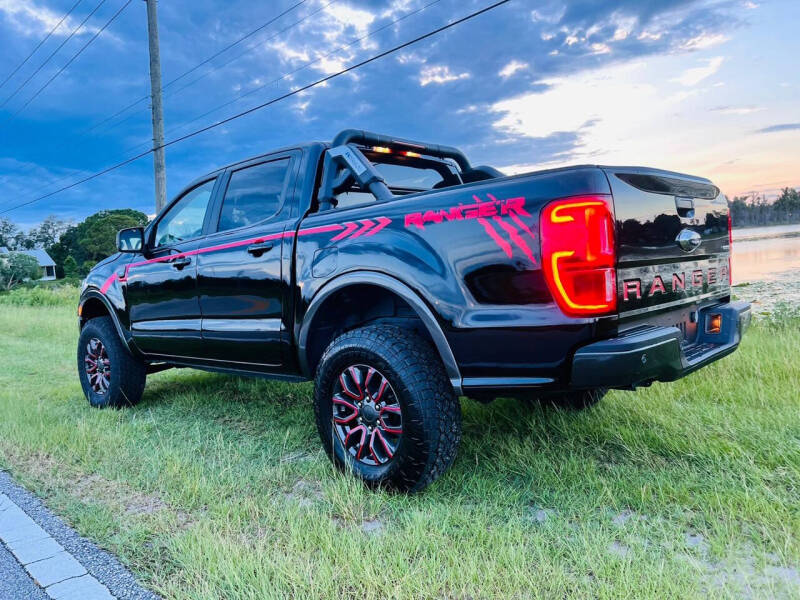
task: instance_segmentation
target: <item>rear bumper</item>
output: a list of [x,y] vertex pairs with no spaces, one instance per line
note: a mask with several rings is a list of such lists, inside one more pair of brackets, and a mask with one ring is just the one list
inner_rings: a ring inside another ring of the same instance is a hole
[[[699,314],[699,331],[696,342],[683,347],[681,332],[675,327],[643,326],[622,334],[618,337],[590,344],[579,349],[574,355],[569,386],[576,388],[629,388],[648,384],[654,381],[673,381],[731,353],[736,349],[751,320],[750,304],[745,302],[734,302],[704,308]],[[705,323],[707,318],[717,314],[722,315],[720,333],[706,333]]]

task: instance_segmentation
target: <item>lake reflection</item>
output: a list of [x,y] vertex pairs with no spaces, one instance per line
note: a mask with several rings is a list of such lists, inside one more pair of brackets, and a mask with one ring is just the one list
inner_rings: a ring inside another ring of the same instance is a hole
[[[733,258],[732,274],[734,284],[750,281],[769,279],[778,273],[795,269],[800,270],[800,225],[770,227],[734,229]],[[764,237],[760,239],[751,239],[757,236],[769,236],[782,235],[786,237]]]

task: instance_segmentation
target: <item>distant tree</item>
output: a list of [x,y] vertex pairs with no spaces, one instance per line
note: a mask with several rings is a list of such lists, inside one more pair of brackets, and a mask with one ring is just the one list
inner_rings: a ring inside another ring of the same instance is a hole
[[85,254],[79,246],[77,240],[78,230],[76,226],[70,226],[61,236],[55,244],[45,249],[56,264],[56,273],[57,277],[62,277],[66,276],[64,270],[65,262],[68,257],[72,257],[78,267],[85,258]]
[[14,237],[14,248],[17,250],[29,250],[35,248],[35,243],[33,239],[28,236],[24,231],[18,230]]
[[775,202],[774,207],[777,212],[787,214],[790,218],[800,216],[800,194],[797,189],[787,187],[782,189],[781,193]]
[[90,260],[97,262],[116,252],[116,234],[121,229],[146,225],[148,220],[146,214],[130,209],[102,211],[90,216],[82,223],[77,226],[77,240],[85,255],[83,262]]
[[74,278],[79,276],[79,269],[78,265],[76,261],[73,257],[68,255],[63,262],[63,277]]
[[0,286],[7,290],[24,281],[30,279],[39,279],[41,272],[37,260],[31,256],[17,252],[12,252],[7,256],[0,259]]
[[769,201],[766,197],[755,192],[745,196],[735,197],[728,203],[734,227],[741,227],[790,223],[800,223],[800,193],[796,188],[782,188],[781,193],[775,201]]
[[143,226],[147,224],[147,216],[143,213],[129,209],[102,211],[93,215],[77,225],[68,226],[61,235],[56,243],[46,249],[56,264],[56,272],[59,277],[67,276],[65,269],[67,257],[72,257],[78,268],[77,274],[82,275],[89,270],[84,263],[94,264],[98,261],[116,252],[116,234],[118,230],[128,227]]
[[89,272],[97,263],[97,261],[91,260],[86,260],[81,266],[79,270],[79,276],[83,277],[87,276]]
[[0,245],[12,250],[14,249],[15,241],[15,237],[19,230],[15,224],[6,218],[0,218]]
[[38,227],[33,228],[28,233],[28,237],[34,241],[36,247],[46,249],[51,247],[56,244],[65,231],[72,225],[67,221],[62,220],[53,215],[49,215]]

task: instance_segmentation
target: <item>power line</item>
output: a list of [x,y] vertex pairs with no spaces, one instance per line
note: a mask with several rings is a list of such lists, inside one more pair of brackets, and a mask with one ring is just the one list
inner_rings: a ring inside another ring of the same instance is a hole
[[427,4],[401,16],[386,24],[369,32],[362,36],[325,54],[318,56],[315,60],[308,61],[296,69],[289,71],[270,81],[254,88],[187,121],[178,124],[170,128],[170,133],[179,129],[232,104],[267,87],[277,83],[321,61],[364,40],[369,38],[382,31],[406,19],[419,13],[442,1],[440,0],[433,0]]
[[302,0],[279,14],[262,25],[230,44],[182,74],[168,82],[165,87],[170,85],[178,81],[187,75],[193,72],[243,41],[262,30],[285,15],[306,2],[308,0]]
[[280,35],[288,31],[325,9],[338,0],[330,0],[302,18],[272,35],[259,43],[251,45],[243,52],[223,63],[212,68],[190,82],[171,92],[168,96],[176,94],[195,84],[212,73],[228,65],[237,60],[259,46],[274,39]]
[[41,70],[66,44],[83,26],[105,2],[107,0],[101,0],[97,5],[69,35],[37,68],[17,89],[0,104],[0,109],[2,108],[22,90]]
[[[332,50],[312,60],[308,61],[296,69],[284,73],[280,76],[268,82],[239,95],[231,100],[225,102],[201,114],[170,127],[167,133],[171,133],[176,131],[240,100],[307,68],[312,65],[336,53],[346,49],[406,19],[427,9],[431,6],[440,2],[442,0],[434,0],[427,4],[403,15],[382,26],[371,31],[366,34]],[[176,94],[197,82],[215,70],[222,68],[244,55],[242,53],[209,71],[205,73],[200,77],[177,89],[170,94],[165,94],[166,97]],[[267,42],[288,30],[327,7],[337,0],[333,0],[298,21],[279,31],[262,42]],[[109,130],[117,127],[127,122],[138,113],[134,113],[110,127]],[[128,149],[134,151],[140,147],[148,145],[150,141],[129,146]]]
[[13,114],[16,116],[23,110],[37,97],[58,77],[69,67],[71,63],[79,57],[100,35],[130,4],[133,0],[127,0],[117,11],[95,34],[89,41],[85,44],[43,85]]
[[[261,25],[255,29],[234,41],[175,78],[166,83],[163,87],[164,89],[206,64],[250,37],[261,31],[279,19],[306,2],[308,0],[301,0]],[[148,100],[151,96],[145,95],[89,128],[85,133],[88,133],[96,129],[144,101]]]
[[78,0],[68,11],[37,45],[34,48],[30,53],[0,84],[0,89],[16,74],[39,49],[45,43],[83,0]]
[[[454,27],[510,2],[512,0],[499,0],[499,1],[401,44],[393,47],[327,76],[256,106],[164,143],[161,147],[165,148],[181,142],[228,123],[322,84],[347,73],[351,72]],[[136,161],[150,154],[155,149],[150,149],[54,191],[1,211],[1,215],[42,200],[87,182]]]
[[[252,50],[288,31],[292,29],[337,1],[338,0],[330,0],[330,1],[314,10],[296,21],[263,40],[249,46],[242,52],[230,59],[220,64],[213,67],[198,77],[177,89],[171,91],[164,94],[165,99],[171,97],[190,87],[214,72],[234,62],[248,53]],[[130,121],[134,117],[141,111],[137,111],[109,127],[106,132],[123,124]]]
[[[277,15],[256,29],[241,37],[224,48],[198,65],[169,81],[164,87],[168,86],[194,70],[199,66],[210,61],[215,57],[256,33],[287,14],[308,0],[302,0]],[[338,0],[330,0],[330,1],[278,32],[276,35],[283,33],[296,26],[337,1]],[[81,135],[87,134],[104,123],[110,120],[134,106],[143,100],[149,99],[150,95],[147,95],[99,123],[87,130],[81,132]],[[54,185],[71,178],[68,174],[67,176],[56,178],[40,188],[42,191]],[[127,151],[137,151],[137,149],[149,146],[152,140],[145,143],[136,144],[127,148],[121,155],[126,156]],[[244,53],[237,56],[236,58],[243,56],[246,52],[264,42],[250,46]],[[111,126],[116,127],[128,121],[129,117]],[[268,41],[276,36],[274,35],[263,41]],[[27,171],[31,171],[34,167],[30,167]],[[224,64],[228,64],[232,61],[230,61]],[[173,131],[178,128],[172,128]]]
[[[237,55],[234,60],[244,55],[245,53],[263,43],[270,40],[279,35],[291,29],[332,4],[338,0],[330,0],[330,1],[288,26],[278,32],[274,35],[259,43],[251,46],[244,53]],[[119,111],[110,117],[99,123],[87,130],[82,131],[79,135],[83,135],[87,134],[93,130],[134,106],[143,100],[150,99],[149,95],[142,97],[134,103]],[[303,2],[301,2],[284,11],[259,28],[262,29],[268,25],[286,14]],[[127,150],[136,151],[138,148],[150,146],[151,140],[145,143],[136,144],[127,148],[124,153],[127,153]],[[68,176],[55,179],[41,188],[42,190],[69,178]],[[131,115],[113,125],[109,129],[114,128],[130,120],[137,112]],[[178,80],[193,69],[190,70],[167,83],[164,87]],[[233,61],[229,61],[220,66],[224,66]],[[179,91],[189,86],[184,86],[177,91]],[[228,46],[231,47],[237,43],[235,42]],[[84,145],[89,140],[85,140],[82,145]],[[243,36],[240,40],[244,39],[248,36]],[[173,131],[177,128],[172,128],[171,131]],[[28,171],[33,170],[32,166]],[[308,0],[303,0],[304,2]],[[222,52],[221,50],[218,54]]]
[[[315,58],[292,70],[284,73],[280,76],[270,81],[244,93],[199,115],[170,127],[167,133],[172,133],[240,100],[303,70],[335,54],[369,38],[394,25],[421,12],[442,1],[443,0],[433,0],[433,1],[401,16],[380,27],[370,31],[368,33]],[[126,148],[123,155],[130,151],[136,151],[141,148],[146,147],[150,144],[150,140]],[[121,121],[116,126],[126,121]],[[61,180],[56,181],[51,183],[56,183]]]

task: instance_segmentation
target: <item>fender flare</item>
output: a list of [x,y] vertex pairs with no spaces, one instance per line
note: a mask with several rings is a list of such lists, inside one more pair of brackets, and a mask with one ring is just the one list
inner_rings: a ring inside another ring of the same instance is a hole
[[369,284],[384,288],[394,293],[407,302],[421,319],[432,339],[445,368],[447,375],[456,394],[462,395],[462,378],[455,357],[440,325],[433,312],[415,291],[399,280],[386,274],[370,271],[360,271],[345,273],[325,284],[313,297],[306,312],[297,337],[298,347],[298,357],[302,373],[313,379],[307,356],[307,346],[311,325],[318,310],[325,300],[334,293],[348,286],[362,284]]
[[104,305],[112,321],[123,344],[131,353],[138,354],[135,349],[130,346],[128,337],[126,335],[126,331],[121,324],[115,310],[106,296],[96,289],[90,289],[81,294],[78,307],[82,307],[87,300],[92,299],[97,299]]

